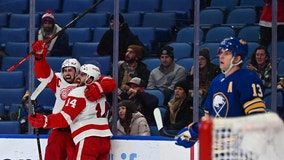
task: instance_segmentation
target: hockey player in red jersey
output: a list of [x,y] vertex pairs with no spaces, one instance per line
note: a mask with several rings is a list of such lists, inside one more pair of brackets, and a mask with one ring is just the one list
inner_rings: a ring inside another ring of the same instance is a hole
[[29,115],[29,121],[31,125],[35,128],[64,128],[70,126],[72,136],[74,142],[76,146],[76,150],[74,159],[87,160],[93,159],[100,160],[107,160],[110,149],[110,138],[112,134],[109,127],[107,115],[108,115],[109,107],[107,104],[106,99],[104,95],[100,98],[92,102],[87,99],[85,95],[86,85],[91,83],[97,80],[100,76],[100,72],[99,68],[94,65],[90,64],[85,64],[80,67],[80,73],[76,76],[76,81],[80,83],[80,87],[73,89],[69,94],[62,109],[59,113],[51,114],[47,116],[40,114],[36,114],[36,116]]
[[[63,62],[61,68],[61,72],[55,74],[48,64],[45,57],[46,57],[47,49],[45,44],[43,41],[39,40],[32,45],[33,50],[35,57],[35,62],[34,69],[36,76],[39,79],[37,80],[46,82],[48,87],[53,91],[56,97],[56,101],[53,110],[53,114],[59,113],[61,111],[65,101],[70,91],[74,89],[78,85],[75,81],[75,77],[79,74],[80,64],[77,60],[73,58],[67,59]],[[63,127],[54,127],[49,135],[48,142],[45,153],[45,160],[58,160],[73,159],[75,151],[75,146],[71,134],[69,126]],[[111,77],[100,76],[97,80],[87,85],[85,95],[87,99],[91,101],[95,101],[101,97],[107,92],[112,92],[115,88],[115,82]]]

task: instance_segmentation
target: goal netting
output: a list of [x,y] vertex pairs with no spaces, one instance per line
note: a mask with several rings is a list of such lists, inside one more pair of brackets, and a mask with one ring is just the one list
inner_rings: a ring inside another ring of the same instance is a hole
[[199,159],[202,160],[284,160],[284,127],[282,119],[275,113],[266,113],[246,116],[242,117],[221,119],[213,118],[202,119],[200,124],[199,135]]

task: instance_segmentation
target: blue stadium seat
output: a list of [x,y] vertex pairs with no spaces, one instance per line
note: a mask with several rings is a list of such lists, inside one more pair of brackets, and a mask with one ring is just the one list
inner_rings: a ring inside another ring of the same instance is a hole
[[87,28],[69,28],[65,31],[69,36],[69,45],[72,46],[73,46],[75,42],[89,42],[91,41],[91,37],[92,33],[90,28],[86,27]]
[[103,27],[107,27],[108,25],[108,14],[106,13],[91,13],[87,14],[78,21],[75,23],[75,27],[78,28],[85,28],[89,27],[90,28]]
[[[283,58],[284,56],[284,41],[278,41],[277,44],[277,59],[279,60]],[[270,44],[267,48],[270,54],[270,57],[273,57],[271,56],[272,54],[272,45]]]
[[65,26],[75,18],[75,15],[73,13],[69,12],[67,13],[53,13],[54,16],[57,24],[59,24],[59,26],[63,27]]
[[160,1],[158,0],[142,0],[144,1],[138,0],[129,0],[128,2],[128,6],[127,11],[129,13],[137,12],[136,13],[155,12],[161,11],[160,10]]
[[122,13],[122,15],[124,18],[124,22],[128,24],[129,27],[141,27],[142,23],[142,15],[139,13]]
[[22,102],[22,98],[25,93],[25,88],[0,88],[0,103],[5,104],[3,105],[10,106],[12,104],[21,104]]
[[6,114],[5,110],[5,106],[1,103],[0,104],[0,115],[2,115]]
[[174,57],[175,61],[181,58],[190,58],[188,57],[192,58],[193,57],[192,52],[192,47],[189,43],[181,42],[172,42],[168,44],[169,46],[173,47]]
[[264,1],[262,0],[240,0],[240,2],[239,6],[246,7],[251,7],[249,6],[257,7],[261,7],[261,9],[264,5]]
[[8,13],[0,13],[0,27],[8,27]]
[[0,71],[0,88],[21,88],[25,87],[25,82],[24,75],[23,71],[16,71],[10,72],[4,71]]
[[174,26],[176,26],[176,13],[172,12],[161,12],[151,13],[147,12],[143,14],[142,27],[149,27],[166,28],[170,28]]
[[20,122],[18,121],[0,121],[0,134],[20,134]]
[[281,59],[278,63],[277,68],[277,72],[279,76],[280,77],[284,78],[284,59]]
[[28,8],[29,10],[28,4],[28,0],[14,0],[16,1],[8,0],[1,0],[1,2],[0,9],[1,13],[16,13],[20,14],[24,13],[28,13]]
[[[194,27],[185,27],[178,31],[176,39],[176,42],[180,42],[193,43],[194,41]],[[203,41],[203,37],[204,35],[202,29],[199,29],[199,40],[200,42]]]
[[154,95],[158,98],[159,102],[158,107],[163,107],[164,105],[163,106],[164,100],[164,94],[162,93],[163,92],[157,89],[145,89],[144,91],[150,94]]
[[236,8],[232,10],[231,10],[228,14],[225,25],[228,25],[241,28],[242,27],[248,25],[256,24],[257,22],[257,14],[255,9],[251,8]]
[[192,58],[182,58],[178,60],[177,59],[176,64],[180,65],[184,67],[186,71],[190,71],[190,70],[192,67],[194,63],[194,59]]
[[251,59],[251,56],[256,48],[260,46],[260,44],[256,42],[247,42],[248,44],[248,54],[246,58],[247,59]]
[[160,136],[160,134],[156,125],[149,125],[150,131],[150,135],[153,136]]
[[37,100],[37,105],[42,106],[54,106],[55,100],[56,99],[54,94],[51,89],[47,88],[46,88],[38,95]]
[[107,27],[98,27],[94,29],[92,35],[92,42],[100,42],[101,39],[104,34],[104,33],[108,30],[110,29]]
[[231,11],[233,9],[237,6],[238,6],[239,0],[230,0],[230,2],[222,0],[211,0],[210,4],[211,5],[205,8],[219,8],[227,12]]
[[[50,10],[54,13],[58,13],[61,12],[61,0],[36,0],[35,3],[35,11],[38,13],[44,13],[48,10]],[[57,19],[57,17],[54,18]]]
[[26,28],[0,28],[0,43],[2,47],[5,47],[6,43],[9,42],[28,42],[28,29]]
[[[28,29],[30,25],[30,15],[28,14],[11,14],[9,20],[8,27],[11,28],[26,28]],[[39,27],[40,25],[40,16],[39,14],[35,14],[35,27]]]
[[62,6],[62,13],[64,13],[71,12],[75,14],[79,14],[82,13],[88,9],[94,4],[94,0],[64,0]]
[[216,58],[216,55],[220,42],[206,42],[201,44],[199,49],[201,50],[203,48],[208,48],[209,50],[210,55],[210,59],[212,59]]
[[141,61],[146,64],[147,68],[151,71],[155,68],[159,66],[161,63],[159,58],[145,58]]
[[130,27],[130,29],[134,34],[138,36],[139,40],[145,45],[145,47],[149,49],[149,51],[152,51],[153,43],[154,43],[156,39],[156,34],[155,36],[156,31],[154,27]]
[[4,49],[8,56],[17,57],[23,57],[27,55],[29,51],[29,43],[27,42],[7,42],[5,47]]
[[18,112],[19,110],[20,107],[21,109],[22,103],[18,104],[12,103],[14,104],[9,105],[8,111],[8,115],[12,114],[10,113]]
[[107,75],[111,69],[111,56],[101,56],[97,57],[79,57],[79,59],[78,59],[81,64],[81,65],[86,64],[88,63],[93,64],[99,67],[102,75]]
[[54,72],[61,72],[61,68],[62,64],[65,59],[69,58],[71,57],[46,57],[47,62],[51,68],[52,68]]
[[[114,9],[114,1],[112,0],[104,0],[103,3],[100,4],[96,7],[95,12],[98,13],[113,13]],[[121,13],[125,13],[127,10],[127,8],[128,0],[119,0],[119,9]]]
[[230,27],[223,26],[220,26],[216,27],[209,29],[205,37],[205,42],[215,42],[220,43],[225,38],[232,37],[230,36],[235,36],[235,30]]
[[209,61],[214,64],[219,66],[220,65],[220,61],[218,57],[214,58]]
[[247,41],[248,42],[259,42],[259,28],[261,28],[257,25],[253,25],[255,26],[246,26],[241,29],[240,30],[238,33],[238,37],[240,37]]
[[97,42],[76,42],[73,47],[72,50],[72,55],[73,57],[78,59],[80,57],[95,57],[99,56],[97,52],[97,47],[99,43]]
[[[271,109],[271,99],[272,93],[271,89],[266,89],[265,92],[263,99],[266,105],[267,112],[268,111],[272,110]],[[280,89],[278,91],[277,89],[276,97],[277,95],[277,100],[276,104],[277,108],[283,108],[284,104],[284,91]]]
[[[12,57],[6,56],[4,57],[3,57],[2,61],[1,70],[3,71],[7,71],[7,69],[8,69],[12,66],[14,65],[22,59],[22,57]],[[28,73],[29,64],[29,60],[28,60],[26,61],[25,61],[20,65],[16,68],[15,69],[14,71],[23,71],[25,74]]]
[[211,8],[213,9],[204,9],[200,11],[200,16],[199,14],[200,20],[200,24],[201,28],[210,28],[215,25],[220,25],[224,23],[225,16],[223,11],[221,9],[215,8]]

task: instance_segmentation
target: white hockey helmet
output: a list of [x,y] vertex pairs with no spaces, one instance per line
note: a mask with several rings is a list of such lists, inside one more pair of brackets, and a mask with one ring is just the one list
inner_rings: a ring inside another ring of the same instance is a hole
[[93,77],[93,82],[99,79],[100,75],[101,77],[100,69],[96,66],[92,64],[85,64],[80,67],[80,72],[86,73],[87,75],[87,79],[91,77]]
[[76,72],[75,74],[78,75],[80,70],[80,66],[81,66],[78,60],[74,58],[70,58],[65,60],[64,61],[62,64],[61,69],[61,73],[63,73],[63,68],[68,67],[74,67]]

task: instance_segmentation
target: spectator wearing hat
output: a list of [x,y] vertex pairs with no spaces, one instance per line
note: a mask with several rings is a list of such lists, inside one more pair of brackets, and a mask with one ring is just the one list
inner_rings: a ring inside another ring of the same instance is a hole
[[[210,84],[214,77],[221,73],[221,71],[218,65],[216,65],[210,62],[210,52],[208,48],[204,48],[200,50],[199,55],[199,96],[202,100],[206,94]],[[194,66],[192,66],[191,70],[188,72],[187,79],[189,81],[190,91],[189,89],[190,95],[191,96],[193,96],[193,82]]]
[[125,83],[130,87],[128,91],[120,92],[119,93],[119,100],[123,100],[128,99],[132,100],[136,105],[137,106],[136,110],[143,114],[145,117],[149,125],[156,125],[154,117],[153,112],[156,107],[158,107],[159,100],[158,99],[155,95],[150,94],[144,91],[146,86],[145,82],[140,78],[136,77],[134,77],[129,82]]
[[181,129],[186,125],[192,122],[193,120],[193,103],[192,98],[188,96],[188,92],[189,88],[188,83],[186,80],[181,80],[176,83],[174,89],[174,93],[173,97],[168,103],[164,119],[163,120],[164,125],[167,132],[174,135]]
[[[146,49],[143,43],[139,40],[138,36],[133,34],[129,28],[127,23],[124,23],[124,18],[120,13],[119,15],[119,48],[118,53],[119,51],[118,59],[120,60],[124,60],[125,54],[127,52],[128,46],[133,45],[137,45],[142,46],[143,50],[143,52],[141,52],[141,58],[144,58],[146,55],[147,50]],[[102,56],[113,56],[113,38],[114,20],[114,16],[113,14],[110,18],[110,29],[105,32],[100,41],[97,50],[98,54]]]
[[[71,50],[69,44],[69,37],[67,33],[65,32],[63,32],[63,33],[57,36],[51,41],[48,44],[47,42],[48,51],[47,56],[55,56],[60,57],[67,56],[71,56]],[[51,11],[49,10],[42,16],[41,21],[41,27],[38,31],[38,34],[36,38],[37,40],[41,40],[45,41],[47,40],[62,29],[59,25],[55,23],[55,18]]]
[[148,82],[147,89],[158,89],[162,91],[165,97],[164,105],[166,105],[170,98],[173,93],[174,87],[177,82],[181,80],[185,80],[186,78],[186,71],[184,67],[179,65],[175,63],[174,59],[174,55],[173,48],[170,46],[166,46],[161,49],[159,54],[161,63],[160,66],[154,69],[150,72],[150,74]]
[[137,106],[136,105],[133,101],[129,100],[122,100],[118,105],[118,116],[119,118],[117,122],[117,135],[122,135],[141,136],[150,136],[150,129],[146,119],[143,115],[143,114],[136,110]]
[[145,83],[147,85],[150,72],[150,71],[147,67],[141,60],[143,49],[143,47],[139,45],[130,45],[128,47],[124,57],[124,63],[123,61],[121,65],[119,65],[118,72],[118,87],[123,90],[127,91],[129,88],[129,86],[125,84],[130,81],[133,77],[138,77],[142,79]]

